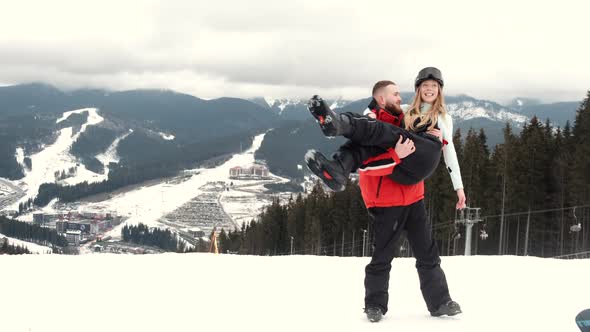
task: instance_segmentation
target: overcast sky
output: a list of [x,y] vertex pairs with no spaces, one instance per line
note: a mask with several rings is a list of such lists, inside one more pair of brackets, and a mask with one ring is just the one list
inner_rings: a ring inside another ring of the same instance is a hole
[[271,97],[307,97],[316,93],[328,97],[361,98],[369,95],[373,82],[387,78],[398,83],[403,91],[412,91],[415,74],[424,66],[436,66],[442,70],[447,94],[464,94],[504,102],[516,96],[539,98],[546,101],[582,100],[590,86],[590,0],[533,1],[514,0],[460,1],[447,0],[395,1],[256,0],[228,1],[203,0],[133,1],[0,0],[0,83],[11,84],[39,81],[53,84],[64,89],[90,87],[123,90],[141,88],[161,88],[174,90],[205,98],[266,96]]

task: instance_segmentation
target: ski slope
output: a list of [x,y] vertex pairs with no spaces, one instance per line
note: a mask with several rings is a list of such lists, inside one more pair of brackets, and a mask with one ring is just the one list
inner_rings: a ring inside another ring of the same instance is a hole
[[[229,179],[229,171],[231,167],[249,165],[254,163],[254,153],[262,144],[265,134],[260,134],[255,137],[251,148],[242,153],[233,155],[228,161],[214,168],[188,170],[189,177],[185,181],[173,184],[164,182],[142,186],[130,191],[116,195],[104,201],[93,203],[86,203],[81,205],[80,210],[94,210],[111,211],[129,218],[107,234],[115,238],[121,238],[121,229],[125,224],[132,225],[141,223],[154,227],[167,227],[158,221],[159,218],[171,212],[202,193],[201,187],[208,182],[219,181],[239,185],[242,181]],[[251,219],[257,215],[262,205],[260,203],[255,210],[250,206],[243,206],[247,213],[252,214],[247,218]],[[232,213],[240,208],[232,205],[227,207]],[[221,203],[224,208],[227,200],[223,199]]]
[[198,254],[124,255],[96,254],[79,256],[48,255],[0,256],[3,284],[0,305],[0,330],[13,332],[128,331],[239,331],[276,332],[331,331],[346,332],[383,331],[496,332],[501,331],[570,332],[579,331],[573,320],[578,312],[590,307],[590,285],[585,279],[590,273],[590,260],[559,260],[528,257],[498,256],[442,257],[452,297],[461,304],[464,314],[449,318],[435,318],[428,315],[421,295],[413,258],[395,259],[390,284],[390,310],[380,323],[369,323],[362,312],[364,267],[370,259],[308,256],[290,256],[274,257]]
[[104,179],[108,179],[109,169],[108,165],[111,163],[117,163],[120,161],[120,157],[118,155],[117,150],[119,143],[132,133],[133,133],[133,129],[129,129],[129,131],[121,136],[116,138],[113,142],[107,149],[105,152],[98,155],[96,157],[104,166]]
[[[32,171],[25,170],[25,177],[18,181],[26,192],[26,195],[10,208],[17,211],[19,203],[35,197],[41,184],[55,182],[54,172],[58,171],[67,170],[72,167],[77,167],[77,176],[66,179],[64,182],[71,185],[86,181],[91,182],[99,182],[107,178],[105,175],[97,174],[88,170],[83,164],[79,164],[74,156],[70,154],[70,149],[72,145],[85,130],[89,126],[101,123],[104,119],[97,112],[97,108],[87,108],[64,112],[61,118],[56,120],[56,125],[68,118],[71,114],[76,113],[88,112],[88,118],[86,123],[82,125],[79,133],[73,134],[73,127],[62,128],[57,139],[53,144],[47,146],[39,152],[30,156],[32,163]],[[15,153],[18,161],[22,164],[24,159],[22,148],[17,148]]]

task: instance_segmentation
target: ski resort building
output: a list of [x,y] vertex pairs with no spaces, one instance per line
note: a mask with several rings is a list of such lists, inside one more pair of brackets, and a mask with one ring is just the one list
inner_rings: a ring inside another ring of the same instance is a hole
[[255,165],[248,167],[243,167],[237,166],[230,169],[230,179],[264,179],[269,178],[270,174],[268,169],[266,166],[262,165],[255,164]]
[[79,245],[81,240],[82,240],[82,232],[79,230],[70,230],[66,231],[66,237],[68,244],[77,246]]

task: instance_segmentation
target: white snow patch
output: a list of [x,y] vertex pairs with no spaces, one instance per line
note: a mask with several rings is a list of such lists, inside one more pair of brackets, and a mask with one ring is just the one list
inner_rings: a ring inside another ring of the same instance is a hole
[[276,99],[269,97],[264,97],[264,99],[269,106],[270,107],[272,107],[274,104],[276,100]]
[[284,111],[287,106],[293,105],[297,105],[301,103],[302,102],[298,99],[280,99],[279,102],[278,108],[280,109],[280,114]]
[[109,169],[108,167],[109,163],[117,163],[121,160],[117,153],[117,150],[119,143],[133,132],[131,129],[130,131],[119,137],[117,137],[104,153],[97,155],[96,157],[104,166],[104,175],[106,179],[108,179]]
[[459,108],[448,112],[453,116],[455,116],[460,118],[464,120],[467,120],[477,118],[492,118],[488,115],[487,110],[483,109],[485,108],[476,107],[474,108]]
[[[389,292],[389,311],[379,323],[369,323],[362,310],[364,294],[364,269],[370,258],[351,257],[289,256],[275,257],[195,253],[189,254],[168,253],[156,255],[128,255],[100,254],[79,256],[57,255],[42,255],[0,256],[4,286],[0,303],[2,331],[21,332],[31,331],[42,332],[104,331],[115,332],[139,331],[150,332],[202,330],[277,332],[326,331],[353,332],[365,331],[444,332],[462,332],[533,331],[537,332],[578,331],[574,318],[580,311],[589,307],[590,287],[583,277],[590,275],[589,259],[564,260],[503,256],[442,257],[442,263],[453,299],[460,303],[464,313],[454,317],[435,318],[429,315],[420,292],[414,258],[394,259]],[[94,296],[79,300],[84,305],[72,305],[72,297],[64,295],[64,287],[79,294],[93,285],[102,285],[112,296]],[[100,321],[95,324],[90,313],[101,313]],[[124,280],[117,282],[112,276],[124,276]],[[67,307],[67,317],[62,315]]]
[[500,111],[498,114],[498,118],[505,121],[507,120],[520,123],[524,123],[529,120],[526,116],[509,112],[505,111]]
[[22,170],[26,170],[26,165],[24,164],[24,160],[25,156],[24,153],[24,149],[21,147],[17,147],[15,152],[15,156],[17,163],[24,169]]
[[171,134],[168,134],[160,132],[159,135],[165,140],[174,140],[175,138],[175,136]]

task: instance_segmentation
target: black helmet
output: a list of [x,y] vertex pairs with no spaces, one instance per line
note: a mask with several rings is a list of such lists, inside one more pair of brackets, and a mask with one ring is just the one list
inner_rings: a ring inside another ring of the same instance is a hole
[[426,67],[419,71],[419,72],[415,80],[415,89],[417,89],[422,82],[431,79],[437,81],[442,88],[444,85],[444,83],[442,75],[439,69],[438,69],[434,67]]

